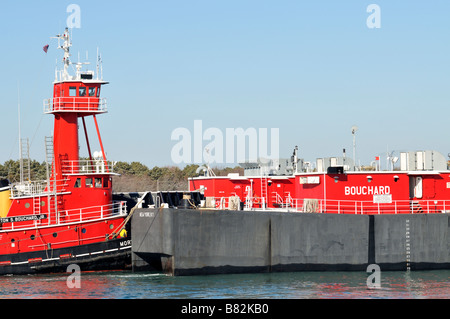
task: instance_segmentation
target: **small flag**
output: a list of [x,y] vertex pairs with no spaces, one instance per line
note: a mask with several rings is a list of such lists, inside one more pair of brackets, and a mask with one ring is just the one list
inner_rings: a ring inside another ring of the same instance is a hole
[[379,161],[380,159],[379,155],[378,157],[377,155],[375,158],[376,161]]
[[47,53],[49,46],[48,44],[44,46],[43,49],[44,52]]

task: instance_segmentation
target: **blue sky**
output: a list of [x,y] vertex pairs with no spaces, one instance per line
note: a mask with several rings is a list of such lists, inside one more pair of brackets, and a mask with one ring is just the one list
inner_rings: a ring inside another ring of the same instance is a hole
[[[300,157],[310,160],[325,156],[340,156],[344,147],[350,157],[352,153],[351,125],[357,125],[357,158],[365,165],[386,151],[437,150],[446,156],[450,151],[450,132],[448,123],[450,118],[450,2],[438,0],[428,1],[361,1],[357,0],[337,1],[198,0],[140,1],[3,1],[0,12],[2,77],[0,86],[3,141],[0,145],[0,162],[18,158],[18,85],[20,89],[22,137],[30,137],[32,158],[44,161],[44,137],[52,134],[52,115],[43,115],[42,100],[51,97],[55,66],[62,53],[56,49],[57,41],[49,38],[64,31],[68,15],[66,8],[72,3],[79,5],[81,12],[81,28],[73,30],[73,61],[80,52],[83,61],[87,50],[94,69],[97,45],[102,53],[104,79],[110,82],[101,93],[108,101],[108,113],[98,117],[104,145],[110,160],[139,161],[150,167],[172,165],[171,151],[176,142],[171,140],[171,132],[181,126],[193,131],[194,120],[202,120],[204,129],[214,127],[225,132],[226,128],[280,128],[280,157],[290,156],[295,145],[299,145]],[[370,15],[365,9],[372,3],[379,5],[381,12],[381,29],[369,29],[365,22]],[[42,50],[44,44],[51,44],[47,55]]]

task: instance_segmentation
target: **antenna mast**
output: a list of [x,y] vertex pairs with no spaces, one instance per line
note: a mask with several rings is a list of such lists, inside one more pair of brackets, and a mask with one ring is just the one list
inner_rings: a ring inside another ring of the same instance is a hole
[[23,183],[23,159],[22,148],[21,129],[21,123],[20,104],[20,86],[18,82],[18,119],[19,139],[19,160],[20,166],[19,171],[20,169],[20,183]]
[[[72,44],[70,40],[70,33],[68,28],[66,26],[65,32],[61,35],[59,34],[55,36],[57,37],[51,37],[58,39],[58,49],[62,49],[64,52],[63,63],[64,67],[63,72],[61,78],[61,80],[68,80],[70,79],[69,75],[68,70],[70,63],[70,48]],[[60,43],[62,39],[64,41],[62,46]]]
[[354,166],[355,164],[354,170],[356,170],[356,137],[355,135],[358,128],[355,124],[354,126],[352,126],[353,143],[353,158]]

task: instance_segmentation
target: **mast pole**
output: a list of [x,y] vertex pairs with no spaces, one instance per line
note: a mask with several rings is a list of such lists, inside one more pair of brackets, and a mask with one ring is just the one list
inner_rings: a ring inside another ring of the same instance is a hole
[[19,153],[20,173],[20,183],[23,183],[24,178],[23,175],[23,159],[22,148],[21,129],[21,123],[20,104],[20,86],[18,81],[18,119],[19,139]]

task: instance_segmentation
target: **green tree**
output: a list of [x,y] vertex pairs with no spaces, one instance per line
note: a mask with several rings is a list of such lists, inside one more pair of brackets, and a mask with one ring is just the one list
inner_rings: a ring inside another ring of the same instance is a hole
[[45,180],[47,177],[47,173],[46,162],[39,163],[38,161],[34,160],[32,160],[30,164],[31,175],[31,179],[34,180]]
[[128,175],[126,174],[131,174],[132,168],[131,170],[131,166],[129,163],[121,161],[119,161],[115,164],[114,168],[114,171],[119,174]]
[[196,172],[199,167],[199,165],[194,164],[190,164],[185,167],[182,172],[184,177],[186,178],[191,177],[196,177],[200,175],[197,173]]
[[155,181],[158,180],[166,174],[168,170],[167,167],[159,168],[161,167],[156,166],[149,170],[149,175],[151,179]]
[[140,176],[148,175],[149,171],[148,167],[143,164],[139,162],[133,162],[130,164],[131,168],[132,174]]
[[11,181],[12,182],[16,182],[20,180],[20,162],[19,160],[13,161],[15,160],[9,160],[4,163],[5,177]]

